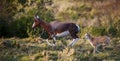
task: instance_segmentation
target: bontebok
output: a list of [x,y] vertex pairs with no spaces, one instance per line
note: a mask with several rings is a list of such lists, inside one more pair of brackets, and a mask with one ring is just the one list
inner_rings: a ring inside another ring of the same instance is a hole
[[68,35],[69,33],[73,39],[73,40],[69,45],[69,46],[73,46],[79,39],[79,36],[78,38],[77,34],[80,30],[80,27],[74,23],[68,23],[57,21],[55,21],[48,23],[40,19],[39,16],[34,16],[34,22],[32,26],[32,28],[34,28],[40,26],[45,30],[46,30],[49,35],[49,38],[52,38],[54,42],[54,44],[49,43],[48,40],[46,40],[48,44],[48,45],[55,46],[56,38],[57,37],[63,37]]

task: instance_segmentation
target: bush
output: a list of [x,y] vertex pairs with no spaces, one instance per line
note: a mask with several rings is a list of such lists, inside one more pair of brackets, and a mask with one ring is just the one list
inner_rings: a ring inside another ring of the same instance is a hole
[[74,20],[75,20],[79,19],[79,15],[76,13],[70,13],[70,17]]
[[16,21],[12,22],[11,27],[11,35],[19,37],[27,37],[28,35],[26,31],[27,29],[27,23],[29,23],[26,17],[20,17],[22,18],[15,20]]
[[87,28],[81,29],[81,36],[84,36],[85,33],[89,33],[95,36],[107,35],[106,28],[102,27],[85,27]]
[[91,27],[91,33],[94,35],[98,36],[102,35],[106,35],[107,34],[106,29],[107,28],[101,27]]
[[7,48],[19,48],[20,46],[20,44],[15,40],[5,40],[3,41],[0,43],[1,47],[5,46],[3,47]]
[[119,37],[120,35],[120,19],[115,19],[114,23],[114,27],[115,27],[117,31],[117,35],[115,35]]
[[7,22],[7,21],[0,17],[0,37],[4,37],[2,36],[7,37],[9,36],[9,26]]
[[[33,16],[34,16],[36,11],[38,11],[38,15],[39,15],[41,19],[46,20],[44,21],[49,22],[53,20],[54,19],[52,13],[51,15],[51,10],[47,10],[44,4],[45,3],[47,2],[50,3],[53,1],[45,1],[41,0],[37,1],[39,0],[35,1],[30,1],[28,3],[28,0],[22,1],[24,0],[17,0],[19,1],[15,1],[14,4],[16,4],[16,5],[15,7],[10,5],[10,10],[8,9],[9,11],[12,10],[14,11],[10,14],[6,13],[5,9],[4,11],[3,9],[3,13],[0,14],[4,14],[6,15],[1,15],[0,18],[0,38],[1,36],[5,37],[8,36],[6,37],[11,37],[15,36],[20,37],[26,37],[30,36],[30,37],[35,35],[38,36],[42,29],[40,28],[36,28],[36,29],[34,32],[31,28],[33,21]],[[12,0],[10,4],[12,4],[13,2]],[[34,4],[32,3],[34,2]]]
[[[33,19],[36,11],[33,9],[34,10],[30,10],[28,13],[28,15],[24,15],[17,19],[16,19],[10,23],[9,22],[10,26],[7,24],[7,22],[0,20],[1,21],[0,24],[3,24],[1,25],[0,25],[0,29],[1,33],[0,31],[0,36],[5,36],[14,37],[12,36],[21,37],[19,38],[27,37],[40,36],[41,31],[42,32],[42,28],[40,27],[41,28],[38,27],[34,30],[32,29]],[[38,14],[39,15],[41,19],[44,19],[42,20],[48,22],[53,21],[54,18],[53,17],[51,13],[51,11],[47,10],[46,11],[43,7],[43,10],[39,11]],[[44,34],[42,34],[42,37],[47,38],[48,36],[48,35],[45,31]]]

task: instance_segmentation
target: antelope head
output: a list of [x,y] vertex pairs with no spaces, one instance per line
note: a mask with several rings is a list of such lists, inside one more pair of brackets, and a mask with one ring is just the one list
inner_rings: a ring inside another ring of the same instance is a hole
[[91,37],[89,33],[87,33],[84,35],[84,39],[90,39],[90,37]]
[[38,16],[34,16],[34,22],[32,26],[32,28],[35,28],[39,26],[40,24],[39,20],[39,16],[37,15]]

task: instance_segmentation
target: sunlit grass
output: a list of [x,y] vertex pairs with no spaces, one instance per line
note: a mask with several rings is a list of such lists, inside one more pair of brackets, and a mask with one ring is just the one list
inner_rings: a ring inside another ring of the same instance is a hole
[[[119,5],[119,1],[114,3],[112,0],[106,0],[107,1],[107,5],[105,1],[105,0],[70,0],[53,0],[53,5],[50,6],[50,9],[54,11],[54,15],[55,19],[57,19],[65,21],[75,21],[78,25],[82,25],[80,26],[81,30],[81,33],[79,33],[80,37],[81,41],[80,39],[73,47],[67,47],[72,40],[72,39],[67,40],[65,39],[61,39],[57,40],[56,45],[55,47],[49,46],[47,44],[44,40],[46,40],[38,37],[21,38],[21,39],[16,37],[10,38],[1,38],[0,41],[0,61],[119,61],[120,59],[120,25],[119,27],[120,21],[120,16],[119,18],[120,11],[119,13],[120,9],[117,6]],[[100,53],[93,53],[93,48],[86,40],[82,39],[84,35],[86,32],[90,32],[91,33],[95,36],[107,34],[111,37],[111,42],[109,46],[108,46],[104,49],[102,49]],[[9,40],[10,45],[3,45],[2,42],[7,40],[8,42]],[[48,21],[49,18],[46,17],[52,17],[51,16],[46,14],[45,17]],[[21,22],[22,21],[27,19],[21,18]],[[30,8],[31,9],[32,6],[27,9],[28,12]],[[86,27],[83,30],[82,26]],[[52,40],[48,40],[51,42],[52,44]],[[116,3],[118,5],[113,5]],[[42,15],[42,13],[44,14],[44,12],[41,13]],[[34,17],[30,18],[31,19]],[[20,26],[22,26],[21,24]],[[112,9],[113,8],[115,9]],[[31,14],[30,15],[31,17]],[[19,22],[18,23],[19,25]],[[113,36],[115,37],[112,37]]]
[[[35,39],[40,40],[37,38],[29,38],[31,39],[27,38],[22,39],[16,38],[10,38],[6,40],[13,40],[18,41],[16,42],[20,44],[20,48],[12,47],[0,48],[0,60],[5,61],[9,61],[7,60],[14,61],[97,61],[95,60],[100,61],[116,61],[120,59],[119,56],[120,58],[120,51],[119,53],[120,47],[119,49],[120,45],[118,43],[119,42],[119,38],[113,38],[111,42],[111,45],[109,46],[105,49],[99,53],[92,53],[93,49],[89,43],[83,39],[79,40],[73,47],[68,47],[63,44],[61,40],[58,40],[56,44],[58,44],[54,47],[50,46],[48,46],[46,42],[41,42],[40,44],[37,40],[36,42]],[[63,40],[66,41],[67,46],[72,40]],[[6,39],[1,39],[4,40]],[[51,39],[50,41],[52,41]],[[116,41],[117,43],[115,43]],[[33,41],[30,41],[31,40]]]

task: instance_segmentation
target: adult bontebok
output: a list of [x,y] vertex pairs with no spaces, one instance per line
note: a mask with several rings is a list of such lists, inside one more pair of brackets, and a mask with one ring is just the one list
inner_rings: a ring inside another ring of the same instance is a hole
[[99,52],[97,48],[101,45],[109,45],[110,43],[110,38],[107,36],[103,36],[93,37],[88,33],[86,33],[84,38],[90,42],[88,43],[92,44],[90,45],[94,47],[94,51],[92,52],[96,53],[94,52]]
[[73,23],[64,23],[59,21],[55,21],[48,23],[40,19],[39,16],[34,16],[34,22],[32,26],[32,28],[34,28],[40,26],[46,31],[48,32],[50,38],[52,38],[54,42],[52,43],[54,44],[49,43],[47,38],[47,40],[46,40],[48,45],[55,46],[56,38],[57,37],[63,37],[68,35],[69,33],[73,39],[73,40],[69,45],[69,46],[73,46],[79,39],[79,37],[77,35],[78,31],[79,33],[80,27],[79,26]]

